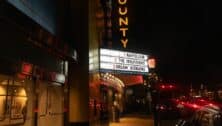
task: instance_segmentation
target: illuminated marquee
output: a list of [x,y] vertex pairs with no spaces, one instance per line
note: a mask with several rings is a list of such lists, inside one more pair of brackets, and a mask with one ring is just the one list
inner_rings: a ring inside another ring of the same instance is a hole
[[149,71],[148,69],[148,65],[147,61],[148,57],[149,56],[141,54],[137,53],[127,52],[114,50],[106,49],[100,49],[100,69],[105,70],[113,70],[129,72],[133,72],[146,73]]
[[123,45],[124,48],[126,48],[128,41],[127,37],[126,37],[128,29],[128,16],[127,18],[128,8],[126,7],[127,1],[128,0],[118,0],[119,8],[118,7],[119,19],[119,27],[120,27],[119,29],[121,33],[121,40],[120,40]]

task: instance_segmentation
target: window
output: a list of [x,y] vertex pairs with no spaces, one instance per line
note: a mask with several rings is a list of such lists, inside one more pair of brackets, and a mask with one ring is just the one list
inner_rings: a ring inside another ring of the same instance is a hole
[[[1,121],[5,121],[6,118],[15,119],[21,119],[21,121],[24,121],[24,119],[26,115],[27,96],[26,93],[24,86],[24,81],[22,80],[15,80],[10,77],[6,76],[0,75],[0,124],[1,126]],[[18,123],[22,123],[23,122],[18,122]]]

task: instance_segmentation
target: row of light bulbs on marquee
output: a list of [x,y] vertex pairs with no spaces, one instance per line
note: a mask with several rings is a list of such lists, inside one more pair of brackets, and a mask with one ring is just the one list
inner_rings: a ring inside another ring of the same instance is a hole
[[105,81],[108,81],[109,82],[118,84],[120,87],[125,87],[124,83],[118,78],[113,75],[109,73],[101,73],[101,79]]

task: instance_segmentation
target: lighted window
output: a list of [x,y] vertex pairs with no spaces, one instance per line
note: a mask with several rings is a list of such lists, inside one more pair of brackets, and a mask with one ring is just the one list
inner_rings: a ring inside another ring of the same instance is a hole
[[[17,122],[19,123],[23,123],[24,119],[24,109],[26,108],[27,102],[27,96],[26,91],[24,87],[24,81],[22,80],[13,80],[8,77],[4,76],[4,77],[0,75],[0,121],[4,121],[4,119],[5,119],[9,118],[15,120],[15,119],[19,119],[22,120]],[[0,126],[2,123],[0,122]],[[7,105],[8,107],[5,106]]]

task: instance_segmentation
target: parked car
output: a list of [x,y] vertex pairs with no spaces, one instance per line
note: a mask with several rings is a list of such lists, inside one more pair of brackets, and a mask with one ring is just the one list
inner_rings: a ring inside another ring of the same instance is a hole
[[[188,117],[192,115],[193,115],[194,112],[204,106],[210,105],[214,105],[215,103],[214,101],[201,97],[184,97],[184,98],[177,101],[177,106],[179,109],[180,113],[182,117]],[[217,104],[218,106],[220,105],[218,104]]]
[[222,126],[222,112],[220,107],[216,105],[207,105],[203,106],[197,109],[194,114],[190,117],[185,119],[179,119],[177,123],[176,122],[176,126]]
[[176,86],[172,84],[168,84],[169,83],[165,84],[159,84],[157,87],[156,94],[155,92],[155,97],[152,97],[156,104],[155,108],[156,110],[156,117],[158,120],[173,119],[177,119],[179,117],[179,113],[175,99],[175,98],[177,95],[177,91],[178,91]]

